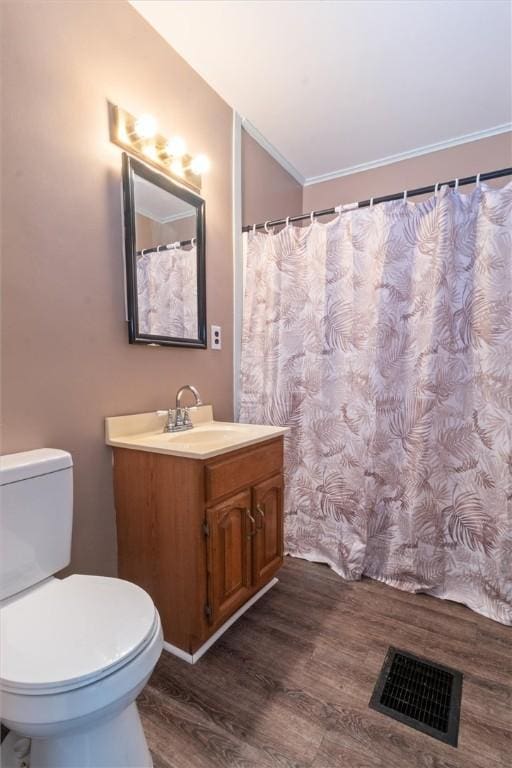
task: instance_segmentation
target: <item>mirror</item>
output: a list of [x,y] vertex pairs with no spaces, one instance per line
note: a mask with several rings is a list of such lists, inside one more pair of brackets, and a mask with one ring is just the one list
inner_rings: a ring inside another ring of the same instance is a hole
[[127,314],[130,343],[138,343],[206,348],[205,244],[205,204],[201,197],[123,152],[123,200],[125,247]]

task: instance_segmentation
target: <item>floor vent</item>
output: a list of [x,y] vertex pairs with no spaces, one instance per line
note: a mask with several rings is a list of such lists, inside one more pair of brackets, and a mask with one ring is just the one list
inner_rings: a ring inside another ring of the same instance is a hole
[[452,746],[457,747],[462,686],[462,673],[415,656],[405,651],[390,647],[369,704],[374,709]]

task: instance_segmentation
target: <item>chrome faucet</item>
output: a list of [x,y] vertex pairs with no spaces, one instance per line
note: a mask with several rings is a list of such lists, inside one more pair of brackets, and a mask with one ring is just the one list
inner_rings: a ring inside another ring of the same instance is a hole
[[202,401],[197,388],[192,385],[187,384],[180,388],[176,395],[176,405],[175,409],[168,409],[168,415],[167,422],[164,428],[164,432],[172,432],[188,430],[193,428],[193,424],[190,417],[189,408],[181,406],[181,399],[184,392],[188,390],[194,395],[196,407],[202,405]]

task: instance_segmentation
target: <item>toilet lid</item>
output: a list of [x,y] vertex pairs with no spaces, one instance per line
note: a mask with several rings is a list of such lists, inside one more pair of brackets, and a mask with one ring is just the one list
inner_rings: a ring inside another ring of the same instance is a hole
[[33,589],[12,599],[0,609],[0,686],[5,689],[25,689],[26,693],[43,693],[44,689],[86,684],[113,671],[138,653],[150,639],[158,620],[155,606],[147,593],[136,585],[120,579],[91,576],[74,575],[63,579],[52,579]]

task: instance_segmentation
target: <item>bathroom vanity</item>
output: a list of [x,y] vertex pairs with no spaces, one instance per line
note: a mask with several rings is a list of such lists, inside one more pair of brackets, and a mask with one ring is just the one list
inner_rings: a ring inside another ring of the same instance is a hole
[[113,447],[114,490],[117,522],[119,576],[140,585],[151,595],[160,613],[164,632],[164,647],[193,664],[236,619],[276,582],[275,575],[283,560],[283,438],[286,428],[213,422],[211,405],[189,410],[195,427],[186,433],[168,434],[163,432],[165,416],[152,413],[106,419],[106,442]]

